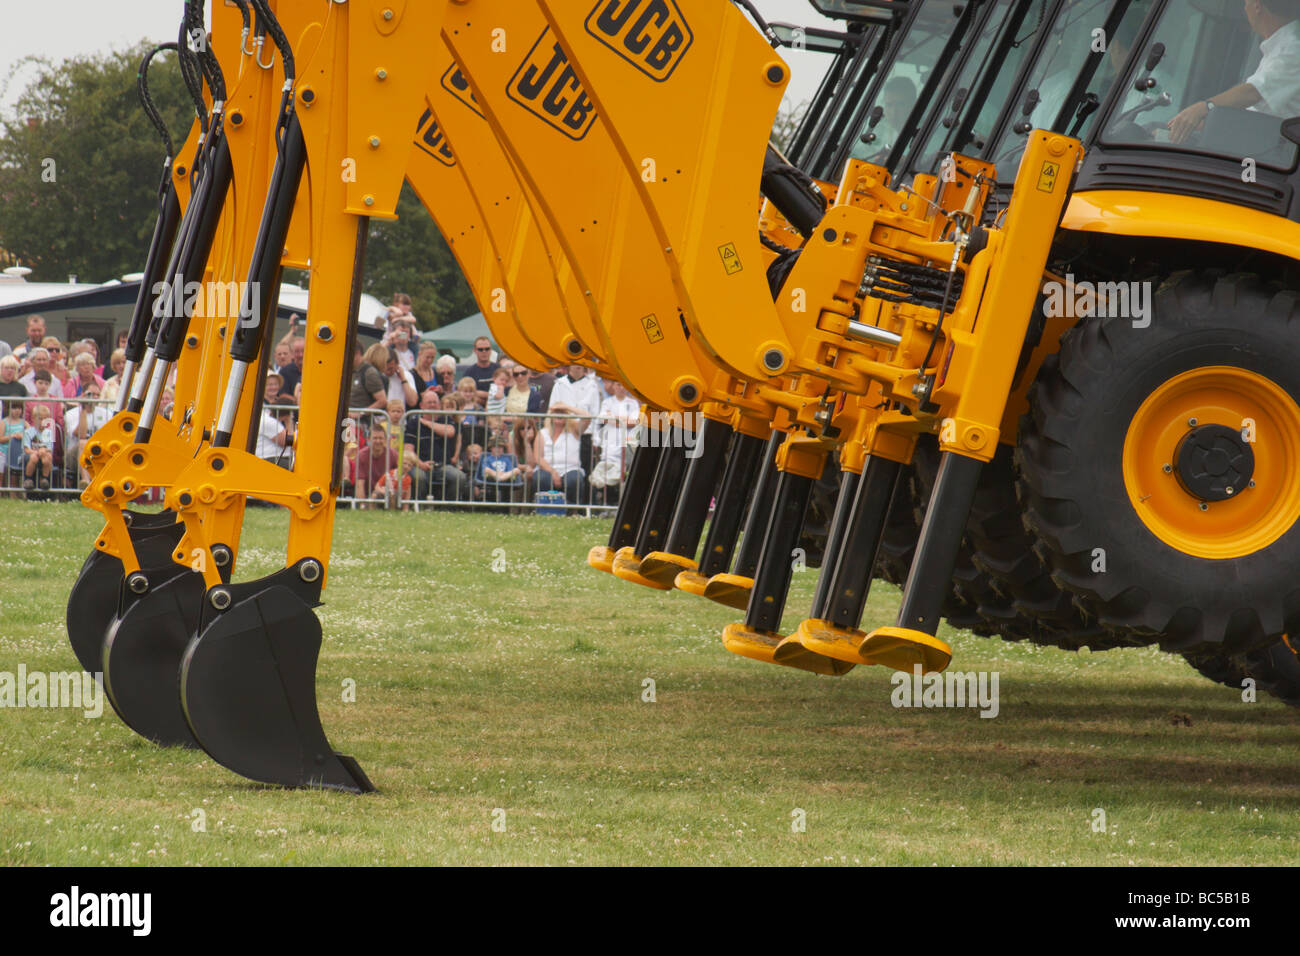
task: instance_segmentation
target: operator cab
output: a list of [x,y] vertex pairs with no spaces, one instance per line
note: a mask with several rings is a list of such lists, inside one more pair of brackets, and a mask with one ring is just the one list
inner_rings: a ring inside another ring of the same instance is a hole
[[[1300,116],[1300,16],[1277,29],[1275,21],[1254,22],[1238,0],[1163,0],[1154,6],[1123,69],[1122,78],[1104,104],[1096,142],[1091,144],[1077,188],[1167,192],[1231,202],[1300,220],[1295,173],[1299,151],[1295,117]],[[1223,101],[1209,109],[1207,100]],[[1266,40],[1260,31],[1272,31]]]

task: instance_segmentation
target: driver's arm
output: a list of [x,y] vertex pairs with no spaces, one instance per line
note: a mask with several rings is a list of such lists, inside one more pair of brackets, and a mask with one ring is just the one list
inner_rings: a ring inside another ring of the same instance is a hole
[[1194,103],[1172,118],[1166,126],[1170,131],[1170,140],[1174,143],[1183,143],[1194,132],[1202,127],[1210,110],[1208,103],[1212,103],[1214,107],[1247,108],[1255,105],[1263,100],[1257,89],[1249,83],[1242,83],[1205,101]]

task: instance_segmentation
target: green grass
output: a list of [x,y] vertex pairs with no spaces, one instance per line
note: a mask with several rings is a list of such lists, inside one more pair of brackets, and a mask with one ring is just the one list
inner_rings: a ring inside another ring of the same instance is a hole
[[[110,712],[93,721],[72,710],[0,709],[0,864],[734,863],[1049,864],[1291,864],[1300,830],[1299,715],[1268,699],[1246,705],[1234,691],[1208,683],[1179,659],[1148,649],[1077,655],[948,632],[956,669],[1000,672],[1001,712],[985,720],[974,710],[894,709],[888,672],[864,666],[837,680],[744,660],[725,652],[717,636],[738,614],[690,595],[647,591],[586,568],[583,557],[609,528],[600,520],[344,511],[337,522],[317,685],[323,722],[334,746],[357,757],[382,792],[368,797],[264,788],[231,774],[198,752],[159,749],[134,736]],[[75,669],[63,626],[67,593],[98,525],[82,507],[1,501],[0,522],[9,540],[0,554],[0,671]],[[266,573],[278,562],[287,527],[278,511],[249,514],[240,577]],[[880,584],[868,612],[868,625],[892,622],[898,591]],[[786,622],[792,627],[809,603],[815,573],[797,574]],[[341,700],[347,678],[356,680],[356,703]],[[491,572],[496,548],[505,549],[506,571]],[[1096,808],[1106,813],[1107,833],[1092,831]],[[806,812],[806,832],[792,832],[794,810]],[[655,680],[656,702],[641,701],[646,678]],[[496,809],[504,810],[504,833],[491,828]],[[202,809],[207,832],[191,826]]]

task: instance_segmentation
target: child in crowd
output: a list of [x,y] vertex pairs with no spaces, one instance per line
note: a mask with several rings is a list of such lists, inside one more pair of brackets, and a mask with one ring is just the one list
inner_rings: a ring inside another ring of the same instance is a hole
[[503,367],[495,371],[489,390],[486,405],[486,411],[489,416],[499,416],[505,414],[506,408],[507,394],[512,386],[512,372]]
[[53,456],[56,437],[51,414],[46,405],[36,405],[34,412],[34,424],[27,427],[24,433],[23,444],[26,455],[24,470],[24,488],[29,491],[38,487],[42,491],[50,489],[53,466]]
[[[5,447],[5,466],[9,474],[21,474],[24,469],[26,458],[24,446],[24,437],[27,426],[24,420],[24,402],[12,401],[7,404],[5,417],[0,435]],[[13,497],[20,497],[20,493],[14,490]]]

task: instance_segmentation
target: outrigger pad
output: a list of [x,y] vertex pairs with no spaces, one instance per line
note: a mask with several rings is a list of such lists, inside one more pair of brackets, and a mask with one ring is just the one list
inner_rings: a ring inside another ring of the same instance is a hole
[[911,673],[916,665],[921,665],[923,673],[935,673],[943,671],[951,661],[952,653],[951,647],[944,641],[925,632],[899,627],[881,627],[874,630],[863,640],[859,653],[865,662],[885,666],[904,672]]
[[148,571],[149,591],[137,598],[122,584],[122,612],[112,620],[102,643],[104,684],[113,708],[126,725],[140,735],[163,746],[198,747],[182,710],[178,683],[182,659],[198,623],[205,587],[202,575],[174,563],[168,568]]
[[919,663],[924,673],[943,671],[949,664],[952,654],[951,647],[943,640],[924,632],[896,627],[881,627],[868,634],[858,629],[841,628],[828,621],[811,619],[801,622],[799,630],[785,639],[809,651],[848,662],[883,666],[910,674]]
[[[646,587],[659,590],[672,590],[673,586],[671,578],[666,582],[649,578],[642,574],[640,569],[642,562],[634,553],[629,557],[623,556],[615,558],[613,565],[613,574],[619,578]],[[618,553],[622,556],[622,550]]]
[[811,652],[789,653],[779,659],[775,653],[784,640],[780,635],[769,634],[747,627],[742,623],[732,623],[724,628],[722,639],[724,645],[728,651],[751,659],[783,665],[827,676],[841,676],[853,669],[855,665],[819,655]]
[[672,589],[679,574],[684,571],[693,570],[698,567],[697,562],[691,558],[665,552],[652,552],[641,561],[638,574],[666,590]]
[[676,589],[700,596],[704,596],[708,584],[709,578],[693,570],[680,571],[674,580],[674,585]]
[[753,578],[728,573],[716,574],[710,579],[703,592],[706,598],[741,611],[746,611],[753,585]]
[[325,735],[316,705],[315,674],[322,637],[321,625],[311,607],[285,584],[262,581],[227,588],[236,596],[229,608],[218,614],[205,605],[203,629],[189,644],[181,672],[181,698],[186,718],[201,747],[219,764],[255,781],[291,787],[314,787],[360,793],[376,790],[354,759],[334,752]]
[[612,573],[614,554],[613,550],[603,544],[591,548],[587,557],[587,563],[591,568],[608,573]]
[[[118,613],[124,570],[121,560],[96,549],[87,558],[70,593],[67,606],[66,625],[71,646],[83,669],[97,675],[103,668],[104,636]],[[142,569],[162,568],[172,564],[171,552],[184,533],[184,525],[176,521],[174,513],[166,511],[158,513],[125,513],[131,516],[128,531]]]

